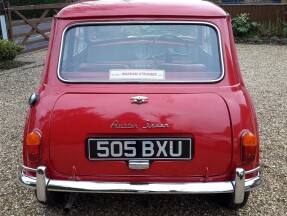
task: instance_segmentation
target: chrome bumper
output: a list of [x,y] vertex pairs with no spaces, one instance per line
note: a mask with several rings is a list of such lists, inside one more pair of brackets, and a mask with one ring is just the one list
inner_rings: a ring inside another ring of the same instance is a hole
[[[46,202],[47,196],[47,191],[73,192],[94,193],[139,193],[162,194],[177,193],[200,194],[223,193],[234,193],[234,203],[239,204],[243,202],[245,191],[253,190],[260,186],[262,182],[259,171],[260,171],[260,167],[247,171],[241,168],[236,169],[235,181],[217,182],[203,182],[181,183],[132,183],[110,182],[75,181],[71,180],[58,180],[48,179],[46,175],[46,167],[41,166],[36,169],[29,168],[22,165],[20,169],[20,175],[18,180],[19,184],[27,188],[36,189],[38,201]],[[256,172],[258,171],[258,175],[256,177],[249,179],[245,179],[245,175]],[[24,171],[36,172],[36,177],[33,177],[25,175]]]

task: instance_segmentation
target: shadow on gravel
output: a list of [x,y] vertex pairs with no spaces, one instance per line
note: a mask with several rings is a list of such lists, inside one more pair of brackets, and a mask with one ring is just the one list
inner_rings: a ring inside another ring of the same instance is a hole
[[[135,194],[137,195],[123,194],[79,194],[71,210],[65,215],[95,215],[99,216],[104,215],[129,215],[133,216],[150,215],[178,215],[182,216],[187,215],[237,215],[237,212],[223,208],[216,203],[216,196],[212,195],[143,195]],[[58,205],[53,207],[49,206],[46,206],[46,212],[57,212],[61,211],[64,212],[64,205]]]
[[30,62],[18,61],[1,61],[0,64],[0,72],[2,72],[6,70],[12,69],[20,67],[34,63],[35,62],[32,62],[28,61]]

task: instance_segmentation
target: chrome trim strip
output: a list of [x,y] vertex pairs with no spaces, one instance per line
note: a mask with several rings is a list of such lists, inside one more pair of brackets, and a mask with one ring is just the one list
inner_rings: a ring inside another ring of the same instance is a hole
[[37,170],[37,169],[32,168],[24,166],[25,165],[20,165],[20,170],[30,171],[31,172],[35,172],[36,174]]
[[261,167],[259,166],[251,170],[245,171],[245,174],[249,174],[253,173],[257,171],[260,171],[261,169]]
[[[58,58],[57,74],[58,78],[63,82],[70,83],[94,83],[101,84],[106,83],[110,84],[114,83],[129,84],[139,83],[143,84],[154,83],[171,84],[182,83],[215,83],[222,80],[225,74],[225,68],[223,55],[222,40],[221,33],[219,29],[215,24],[207,22],[199,21],[144,21],[115,21],[107,22],[109,21],[105,21],[103,22],[78,22],[80,23],[70,25],[65,28],[62,35],[61,42],[59,60]],[[126,82],[114,81],[108,81],[104,82],[87,80],[72,80],[74,81],[64,79],[60,75],[60,65],[62,57],[63,50],[63,46],[64,38],[68,29],[76,26],[80,26],[93,25],[91,24],[98,25],[109,24],[109,25],[113,24],[117,25],[118,24],[196,24],[207,25],[212,27],[216,30],[218,37],[218,42],[220,49],[220,60],[222,71],[221,75],[218,79],[214,80],[206,80],[188,81],[190,82],[184,81],[160,82],[156,81],[142,82],[130,82],[124,81]]]
[[262,185],[263,181],[260,175],[257,176],[257,177],[250,179],[245,180],[245,191],[251,191],[257,189]]
[[[236,185],[235,181],[217,182],[205,182],[183,183],[138,183],[102,182],[82,181],[60,180],[50,180],[46,177],[46,183],[47,191],[75,192],[94,193],[137,193],[168,194],[175,194],[179,193],[198,194],[221,193],[236,193],[237,188],[232,185]],[[29,188],[36,189],[36,178],[27,176],[23,172],[22,168],[18,181],[22,186]],[[262,184],[262,179],[258,173],[258,176],[250,179],[246,179],[243,187],[245,191],[253,190],[257,188]]]
[[55,191],[77,192],[94,193],[130,193],[153,194],[176,194],[180,193],[197,194],[222,193],[230,193],[234,191],[233,186],[231,182],[223,182],[201,183],[147,183],[149,184],[141,183],[137,184],[127,183],[114,183],[92,182],[83,182],[61,181],[51,180],[48,186],[48,190]]
[[17,182],[18,182],[18,184],[27,188],[32,189],[36,189],[36,179],[35,177],[31,177],[26,175],[22,172],[21,172]]

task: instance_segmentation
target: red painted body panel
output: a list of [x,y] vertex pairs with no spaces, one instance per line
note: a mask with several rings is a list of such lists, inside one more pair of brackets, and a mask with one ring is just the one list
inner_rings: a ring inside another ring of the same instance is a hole
[[84,1],[81,3],[73,5],[67,7],[58,14],[57,17],[63,19],[68,19],[98,17],[127,17],[131,16],[136,17],[145,17],[149,16],[154,18],[158,16],[159,18],[166,17],[170,18],[182,16],[183,17],[225,17],[227,16],[226,12],[222,9],[209,2],[205,1],[184,1],[186,0],[170,1],[163,0],[151,1],[138,0],[126,1],[118,0],[116,1]]
[[[221,181],[234,179],[234,169],[240,167],[249,170],[259,166],[259,149],[255,161],[249,164],[244,164],[241,160],[240,136],[244,131],[249,130],[258,136],[258,128],[253,104],[241,78],[229,17],[222,10],[208,2],[182,4],[162,3],[157,4],[135,1],[127,1],[120,4],[106,3],[86,3],[76,6],[71,6],[58,14],[53,23],[47,59],[42,79],[36,93],[40,94],[40,101],[34,106],[30,108],[25,128],[24,137],[34,129],[41,131],[42,137],[42,160],[38,163],[33,163],[27,159],[26,147],[23,143],[23,159],[26,166],[35,168],[40,165],[46,166],[49,178],[60,179],[70,179],[72,175],[72,167],[76,166],[78,176],[81,180],[146,182]],[[61,82],[57,76],[57,68],[60,50],[62,35],[66,27],[74,23],[85,22],[134,21],[143,21],[148,20],[159,21],[200,21],[209,22],[217,26],[220,31],[223,53],[225,76],[220,82],[208,84],[72,84]],[[156,161],[152,163],[150,169],[143,171],[136,171],[130,170],[125,161],[105,162],[88,161],[85,154],[85,142],[88,137],[108,136],[127,137],[134,136],[138,137],[145,136],[172,137],[181,135],[193,137],[194,141],[194,159],[188,162]],[[139,124],[146,120],[162,123],[166,121],[173,126],[166,129],[157,129],[146,131],[142,129],[110,129],[111,122],[116,119],[123,122],[128,121]],[[140,105],[130,104],[130,96],[145,95],[150,97],[150,101],[146,104]],[[203,177],[207,166],[209,172]]]
[[[223,174],[230,167],[232,146],[231,139],[231,131],[228,111],[224,100],[218,95],[209,93],[203,94],[144,94],[150,98],[148,103],[140,105],[132,103],[128,100],[134,94],[73,94],[69,93],[60,97],[55,104],[50,125],[50,153],[51,163],[55,170],[62,174],[69,175],[73,166],[77,167],[78,175],[118,175],[123,176],[127,175],[168,176],[202,176],[206,167],[209,167],[210,176]],[[89,161],[85,156],[85,141],[90,137],[164,137],[192,137],[194,141],[194,159],[186,161],[154,161],[149,169],[144,171],[130,170],[127,165],[127,162],[95,161]],[[112,123],[116,120],[121,124],[137,124],[139,128],[133,129],[127,129],[111,128]],[[169,124],[169,128],[157,128],[149,129],[143,128],[146,124],[146,119],[151,123],[158,123]],[[61,163],[63,152],[69,152],[65,157],[65,163]],[[213,136],[206,136],[207,131]],[[213,157],[212,161],[208,158]],[[177,168],[179,165],[181,169]]]

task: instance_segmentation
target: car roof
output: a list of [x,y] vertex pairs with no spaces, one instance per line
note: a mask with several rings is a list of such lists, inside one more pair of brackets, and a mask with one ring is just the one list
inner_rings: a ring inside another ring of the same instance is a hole
[[56,17],[64,19],[77,18],[81,18],[120,17],[149,17],[153,18],[158,16],[159,17],[226,17],[227,13],[221,8],[212,3],[207,1],[197,0],[101,0],[97,1],[79,1],[79,2],[66,7],[60,11]]

